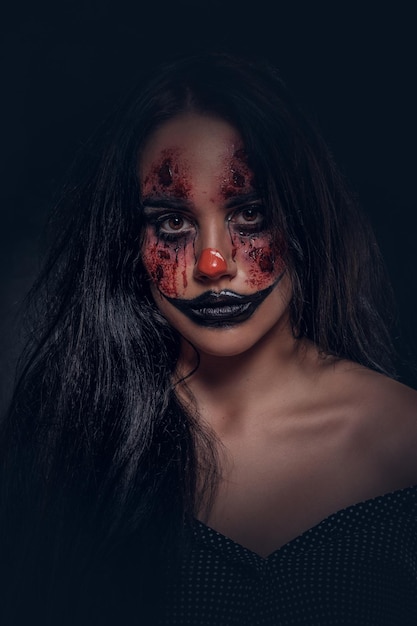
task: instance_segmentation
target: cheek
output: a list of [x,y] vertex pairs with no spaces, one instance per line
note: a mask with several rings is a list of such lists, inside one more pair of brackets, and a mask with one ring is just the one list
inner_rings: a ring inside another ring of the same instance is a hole
[[188,285],[188,268],[194,264],[194,255],[192,243],[188,242],[181,244],[173,244],[162,241],[152,234],[147,234],[142,250],[142,259],[146,270],[151,280],[160,292],[167,296],[178,298],[183,294]]
[[283,256],[283,247],[274,243],[269,235],[260,235],[243,239],[236,234],[233,238],[233,252],[236,262],[242,266],[245,270],[247,275],[246,282],[253,289],[260,290],[267,287],[281,274],[285,267]]

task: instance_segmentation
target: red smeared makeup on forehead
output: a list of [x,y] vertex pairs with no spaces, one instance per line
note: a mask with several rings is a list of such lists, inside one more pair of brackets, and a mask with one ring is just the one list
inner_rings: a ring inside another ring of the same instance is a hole
[[189,173],[186,161],[181,158],[181,152],[179,148],[171,147],[162,150],[157,160],[153,162],[149,172],[144,177],[142,195],[157,195],[161,196],[167,193],[175,197],[184,199],[188,197],[190,193],[191,187],[189,180]]
[[245,189],[255,189],[255,182],[254,175],[249,165],[247,151],[242,147],[235,150],[231,158],[229,154],[225,159],[224,170],[225,173],[221,183],[222,194],[225,199],[228,199],[240,193]]
[[162,164],[157,171],[160,186],[165,187],[165,188],[171,186],[173,182],[172,163],[171,159],[167,158]]

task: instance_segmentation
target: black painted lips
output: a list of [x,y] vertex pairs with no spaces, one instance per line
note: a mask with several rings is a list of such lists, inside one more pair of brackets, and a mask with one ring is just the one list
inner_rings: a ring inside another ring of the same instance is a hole
[[282,273],[275,282],[267,288],[250,295],[242,295],[229,290],[223,290],[219,292],[210,291],[202,294],[196,298],[190,299],[171,298],[163,294],[166,300],[169,302],[197,324],[202,326],[219,327],[234,325],[245,321],[250,318],[257,308],[270,293],[282,277]]
[[244,304],[234,304],[219,306],[213,306],[195,309],[191,309],[194,315],[203,319],[210,319],[217,320],[220,318],[232,319],[233,318],[238,317],[248,311],[251,306],[251,303]]

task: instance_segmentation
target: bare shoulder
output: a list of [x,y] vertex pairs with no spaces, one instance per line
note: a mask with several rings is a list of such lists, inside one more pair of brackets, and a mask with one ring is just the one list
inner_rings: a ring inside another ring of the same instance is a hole
[[346,361],[341,361],[334,367],[334,377],[344,388],[347,394],[356,405],[359,412],[369,413],[380,419],[386,417],[387,421],[402,422],[408,422],[410,427],[415,426],[417,431],[417,390],[405,385],[400,382],[389,377],[354,363]]
[[369,458],[373,461],[376,471],[386,475],[388,481],[392,481],[393,488],[417,484],[417,391],[391,378],[350,362],[339,362],[333,371],[333,378],[336,388],[340,386],[345,405],[350,407],[350,412],[354,417],[352,423],[359,441],[366,442]]

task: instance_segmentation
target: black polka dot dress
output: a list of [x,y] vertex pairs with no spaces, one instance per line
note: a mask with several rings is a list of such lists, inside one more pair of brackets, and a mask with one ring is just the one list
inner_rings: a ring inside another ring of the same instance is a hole
[[351,506],[332,515],[264,559],[197,520],[191,528],[191,548],[184,556],[181,571],[171,578],[167,594],[164,624],[172,626],[282,626],[309,624],[320,625],[412,625],[417,626],[417,485],[388,494]]

